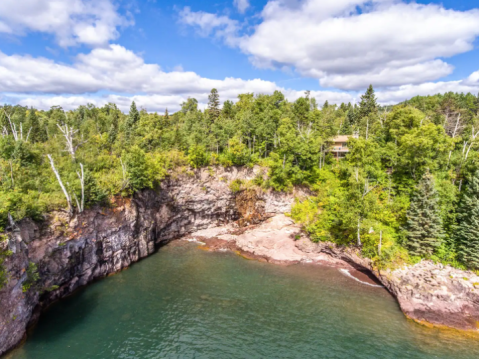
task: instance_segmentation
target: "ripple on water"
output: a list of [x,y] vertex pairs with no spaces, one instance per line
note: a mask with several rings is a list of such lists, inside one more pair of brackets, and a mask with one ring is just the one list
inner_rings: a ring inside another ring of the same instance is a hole
[[301,358],[447,358],[462,359],[479,357],[479,340],[457,332],[426,328],[405,319],[396,302],[385,289],[365,285],[341,274],[338,269],[309,265],[280,266],[243,259],[230,253],[213,253],[197,250],[197,244],[186,244],[179,246],[167,246],[158,253],[122,272],[98,282],[53,306],[42,318],[24,346],[8,355],[10,359],[31,358],[39,359],[90,358]]

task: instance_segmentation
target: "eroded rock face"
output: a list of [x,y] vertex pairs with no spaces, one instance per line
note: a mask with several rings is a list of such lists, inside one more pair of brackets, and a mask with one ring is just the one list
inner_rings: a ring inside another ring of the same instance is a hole
[[[13,253],[4,264],[9,274],[9,282],[0,292],[0,355],[18,343],[24,336],[28,324],[34,321],[44,307],[53,301],[69,294],[79,287],[99,278],[118,271],[153,253],[159,245],[194,231],[239,219],[236,196],[228,187],[234,179],[253,179],[259,169],[216,168],[198,171],[165,180],[158,191],[146,190],[138,193],[131,199],[118,199],[112,208],[93,208],[70,220],[65,213],[52,213],[41,225],[27,219],[17,224],[17,228],[9,234],[8,243],[4,243]],[[262,193],[256,195],[257,213],[249,205],[248,210],[254,212],[253,217],[260,220],[274,214],[289,211],[294,194]],[[36,263],[40,279],[32,288],[24,292],[23,288],[27,280],[27,269],[30,262]]]
[[473,272],[460,270],[434,263],[430,261],[423,261],[415,265],[395,270],[378,273],[378,277],[384,284],[398,299],[401,309],[407,316],[424,324],[432,324],[468,330],[479,330],[479,277]]

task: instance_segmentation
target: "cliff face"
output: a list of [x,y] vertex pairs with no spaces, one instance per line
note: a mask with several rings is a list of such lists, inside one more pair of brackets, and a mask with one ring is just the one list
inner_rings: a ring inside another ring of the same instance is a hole
[[[9,277],[7,284],[0,290],[0,355],[20,342],[25,335],[28,324],[34,322],[44,307],[92,281],[118,271],[153,253],[161,244],[194,232],[196,236],[209,236],[214,239],[217,247],[235,249],[269,261],[283,263],[314,262],[337,266],[347,264],[360,269],[369,269],[398,300],[402,310],[409,317],[418,321],[464,329],[477,329],[479,318],[479,277],[471,272],[466,272],[424,261],[416,265],[392,271],[375,271],[369,260],[361,257],[356,248],[341,248],[329,243],[313,243],[301,233],[300,228],[285,216],[276,216],[290,211],[294,196],[303,193],[281,194],[272,192],[262,193],[248,191],[232,193],[228,185],[235,179],[253,179],[260,169],[218,169],[204,170],[165,180],[159,189],[139,192],[131,199],[120,199],[110,208],[93,208],[71,219],[63,212],[51,213],[41,225],[27,219],[17,224],[15,229],[8,233],[8,241],[0,243],[0,250],[10,250],[14,253],[6,258],[4,265]],[[277,217],[257,227],[251,226],[246,231],[228,228],[223,231],[221,225],[240,219],[242,225],[256,224],[272,216]],[[38,273],[38,280],[34,280],[34,273]]]
[[[198,171],[165,180],[158,191],[148,190],[138,193],[131,199],[119,200],[110,208],[93,208],[70,220],[65,213],[53,213],[40,225],[28,219],[21,221],[9,235],[9,240],[1,245],[13,252],[4,263],[9,275],[9,282],[0,292],[0,355],[20,342],[25,335],[28,324],[34,321],[44,307],[53,301],[69,294],[79,287],[99,278],[118,271],[153,253],[158,246],[188,233],[238,219],[241,214],[253,222],[275,214],[289,211],[294,195],[271,193],[255,194],[254,202],[242,192],[234,195],[228,187],[234,179],[253,179],[259,169],[229,168]],[[32,270],[27,270],[31,262],[36,265],[39,279],[25,292],[26,283],[32,282]]]

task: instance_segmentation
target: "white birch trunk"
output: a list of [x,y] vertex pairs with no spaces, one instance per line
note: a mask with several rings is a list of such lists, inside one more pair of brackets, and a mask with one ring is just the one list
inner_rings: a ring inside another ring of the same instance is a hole
[[64,186],[59,173],[55,167],[53,158],[52,157],[49,153],[47,156],[49,160],[53,171],[67,200],[68,206],[68,210],[71,215],[72,213],[72,207],[71,198],[66,189],[65,186]]

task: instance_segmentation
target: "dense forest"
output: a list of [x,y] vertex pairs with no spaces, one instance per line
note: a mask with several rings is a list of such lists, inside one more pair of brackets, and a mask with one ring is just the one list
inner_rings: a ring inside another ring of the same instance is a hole
[[[364,256],[372,258],[379,267],[412,262],[427,258],[465,268],[479,269],[479,98],[471,94],[448,94],[413,98],[396,106],[380,107],[371,86],[356,104],[331,105],[326,102],[320,107],[308,92],[292,103],[279,92],[269,95],[241,94],[236,103],[227,100],[221,105],[219,93],[212,89],[207,110],[199,110],[197,101],[192,97],[181,105],[181,110],[173,114],[149,113],[132,103],[128,114],[124,114],[112,103],[100,108],[88,104],[70,112],[56,106],[47,111],[19,106],[6,105],[0,108],[0,228],[6,229],[16,221],[27,216],[40,221],[44,213],[61,207],[75,214],[96,203],[109,205],[115,195],[127,196],[143,188],[153,188],[171,171],[190,171],[192,167],[260,165],[267,169],[267,176],[259,176],[250,183],[232,183],[232,191],[251,186],[288,191],[296,185],[307,185],[316,196],[296,203],[291,214],[316,241],[331,241],[339,244],[360,246]],[[330,151],[334,135],[352,135],[348,142],[349,153],[344,159],[336,160]]]

